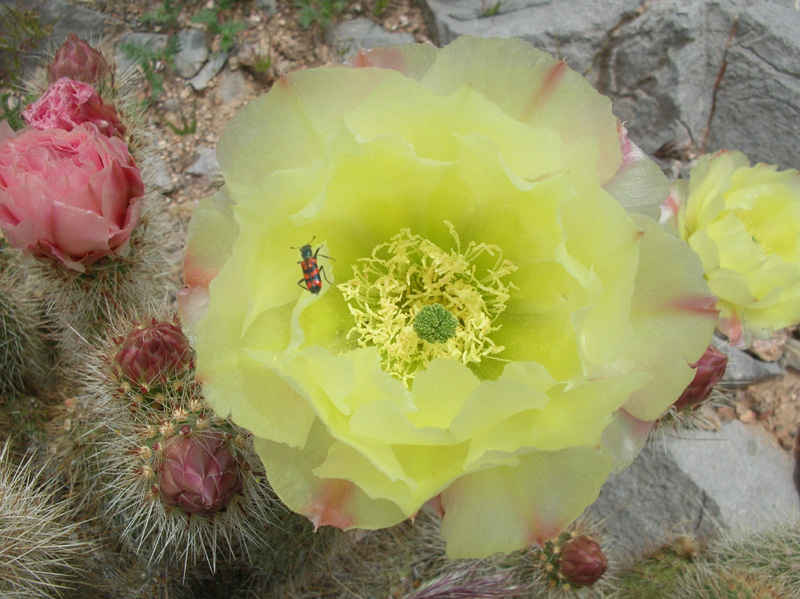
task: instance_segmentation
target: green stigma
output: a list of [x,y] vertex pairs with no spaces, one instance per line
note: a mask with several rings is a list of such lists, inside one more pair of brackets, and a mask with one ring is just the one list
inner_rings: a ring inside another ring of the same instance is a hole
[[475,369],[485,359],[499,359],[504,347],[493,342],[492,335],[499,328],[498,317],[504,311],[514,285],[509,279],[517,267],[503,258],[500,247],[472,241],[463,247],[453,225],[445,221],[452,238],[451,247],[443,249],[431,241],[406,229],[374,248],[371,256],[359,259],[353,266],[353,279],[337,286],[347,303],[354,325],[347,337],[355,336],[360,347],[377,347],[384,370],[410,386],[416,373],[425,369],[433,359],[455,359]]
[[455,336],[458,321],[452,313],[446,309],[442,304],[437,303],[435,304],[423,306],[417,314],[414,320],[413,329],[421,339],[430,343],[443,343]]

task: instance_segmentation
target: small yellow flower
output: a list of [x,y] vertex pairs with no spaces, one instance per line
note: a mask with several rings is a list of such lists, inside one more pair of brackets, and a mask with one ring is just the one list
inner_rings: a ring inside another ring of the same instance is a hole
[[[213,409],[251,430],[274,489],[287,505],[319,525],[379,529],[412,517],[426,503],[443,513],[442,533],[452,557],[482,556],[553,538],[594,500],[610,472],[626,467],[640,449],[651,425],[677,398],[694,375],[690,367],[707,347],[717,315],[697,257],[651,218],[628,211],[655,213],[669,186],[662,173],[631,143],[611,112],[610,103],[563,63],[519,40],[461,38],[443,49],[416,45],[378,49],[355,57],[350,67],[305,70],[287,76],[232,119],[217,151],[227,185],[195,210],[187,243],[182,318],[196,345],[198,378]],[[327,276],[318,294],[298,287],[301,272],[295,247],[314,237],[336,261],[318,256]],[[660,268],[664,254],[672,257],[670,269]]]
[[710,289],[719,297],[720,318],[718,328],[730,338],[731,343],[743,347],[749,346],[754,338],[766,338],[774,331],[800,322],[800,177],[796,170],[777,171],[777,167],[763,163],[751,166],[746,156],[739,152],[720,151],[713,155],[701,156],[688,179],[674,182],[666,206],[671,207],[679,233],[700,257]]

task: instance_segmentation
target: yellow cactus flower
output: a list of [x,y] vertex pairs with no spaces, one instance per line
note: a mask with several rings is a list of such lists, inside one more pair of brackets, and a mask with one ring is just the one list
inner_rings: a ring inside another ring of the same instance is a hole
[[555,536],[593,501],[610,472],[626,467],[641,447],[652,423],[673,403],[693,377],[691,367],[708,345],[717,314],[697,256],[649,217],[667,195],[668,183],[658,168],[635,147],[612,114],[610,102],[564,64],[518,39],[463,38],[441,49],[419,44],[361,52],[348,66],[305,70],[282,77],[267,94],[243,108],[230,122],[217,150],[226,186],[195,209],[187,242],[181,312],[197,353],[197,372],[211,407],[252,431],[273,488],[286,504],[321,526],[376,529],[413,517],[425,504],[441,511],[448,555],[464,557],[511,551]]
[[738,347],[748,347],[754,338],[766,338],[774,331],[800,322],[800,176],[796,170],[778,171],[776,166],[761,163],[753,166],[742,152],[721,151],[700,157],[688,180],[674,181],[665,207],[680,235],[700,257],[709,286],[719,298],[720,317],[718,327]]

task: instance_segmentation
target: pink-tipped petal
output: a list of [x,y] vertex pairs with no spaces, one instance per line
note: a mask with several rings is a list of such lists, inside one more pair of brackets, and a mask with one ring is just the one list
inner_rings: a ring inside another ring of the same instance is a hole
[[641,252],[631,309],[631,320],[638,333],[628,351],[628,356],[644,370],[654,373],[652,379],[633,395],[624,407],[630,414],[642,420],[654,420],[660,417],[681,394],[694,375],[690,366],[700,358],[708,345],[717,322],[716,299],[711,293],[702,275],[702,266],[687,244],[678,238],[663,231],[657,223],[645,217],[634,215],[637,223],[645,233],[641,239]]
[[271,485],[283,503],[293,510],[306,516],[316,526],[332,525],[345,529],[357,528],[370,529],[383,528],[399,523],[408,517],[394,504],[384,499],[372,499],[350,481],[339,479],[321,479],[312,472],[324,462],[333,441],[318,420],[310,432],[305,446],[297,448],[259,438],[255,438],[255,448],[266,468]]
[[659,218],[660,206],[669,193],[669,182],[656,163],[649,159],[645,153],[628,138],[626,128],[621,123],[618,127],[623,158],[619,169],[610,180],[602,186],[628,211],[642,213],[655,219]]
[[208,299],[208,286],[218,273],[230,255],[233,241],[238,233],[238,227],[233,217],[232,202],[224,186],[217,193],[203,201],[195,208],[186,239],[183,261],[184,283],[188,288],[180,293],[179,308],[182,321],[189,330],[204,314]]
[[519,456],[519,465],[510,467],[501,466],[469,474],[457,480],[441,494],[444,511],[442,534],[447,543],[448,557],[484,557],[496,552],[511,552],[536,543],[541,544],[557,535],[585,509],[597,496],[611,469],[611,461],[602,451],[584,447],[576,447],[554,452],[538,452]]
[[187,235],[184,256],[184,275],[186,284],[192,286],[196,285],[207,286],[210,281],[226,262],[231,252],[233,241],[238,233],[238,227],[234,218],[232,209],[233,203],[224,186],[214,194],[203,201],[195,208]]
[[430,44],[410,44],[408,45],[382,47],[369,50],[361,49],[358,54],[349,60],[347,64],[354,68],[362,68],[369,67],[385,69],[391,69],[418,80],[422,79],[435,59],[437,50]]
[[532,118],[534,114],[543,108],[551,99],[563,78],[567,68],[566,62],[562,60],[553,65],[545,75],[541,84],[530,97],[521,115],[522,120],[528,120]]
[[640,420],[621,408],[615,412],[613,419],[610,425],[604,430],[602,444],[612,459],[612,473],[620,472],[629,466],[644,447],[655,422],[647,420]]

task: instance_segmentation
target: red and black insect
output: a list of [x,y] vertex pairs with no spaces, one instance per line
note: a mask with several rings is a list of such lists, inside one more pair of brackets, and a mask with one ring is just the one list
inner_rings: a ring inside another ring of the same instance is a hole
[[[301,265],[303,272],[303,278],[299,280],[297,284],[302,288],[314,294],[318,294],[321,291],[322,285],[320,273],[325,279],[330,284],[325,273],[324,266],[319,266],[317,262],[317,257],[322,246],[319,246],[312,254],[312,248],[311,243],[315,240],[312,238],[311,242],[299,248],[302,260],[297,262]],[[332,260],[329,256],[321,255],[323,257]],[[298,249],[296,246],[291,249]]]

